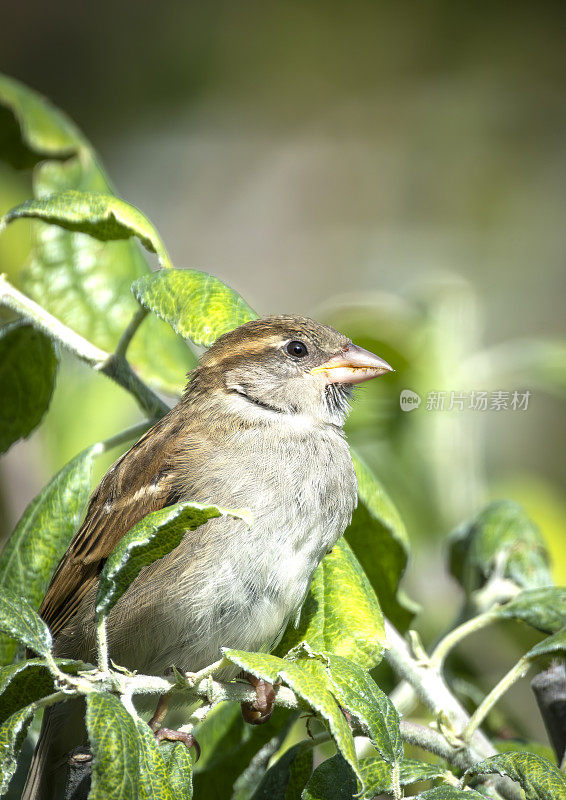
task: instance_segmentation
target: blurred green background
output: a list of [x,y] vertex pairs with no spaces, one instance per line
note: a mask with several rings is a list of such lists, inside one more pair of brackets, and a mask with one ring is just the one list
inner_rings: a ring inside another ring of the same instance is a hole
[[[428,612],[419,622],[426,635],[455,619],[460,595],[444,569],[444,535],[493,497],[508,496],[521,502],[543,530],[553,554],[556,582],[566,582],[564,411],[566,381],[564,192],[566,184],[565,13],[562,3],[534,3],[254,2],[97,3],[96,7],[62,1],[46,5],[35,1],[5,9],[0,37],[0,69],[45,94],[77,123],[98,151],[120,195],[143,210],[158,227],[176,265],[207,270],[233,286],[259,313],[300,312],[332,323],[389,360],[398,372],[359,390],[349,429],[350,437],[389,490],[408,527],[415,551],[405,585]],[[27,441],[14,446],[0,464],[2,537],[8,534],[25,506],[52,473],[83,447],[139,419],[135,403],[106,380],[66,361],[44,426]],[[426,411],[428,392],[531,391],[527,411]],[[0,237],[0,270],[15,278],[26,257],[30,227],[21,221]],[[30,196],[30,173],[0,167],[0,213]],[[499,634],[485,684],[509,665],[515,641]],[[422,405],[410,414],[400,410],[399,393],[407,388],[420,393]],[[473,661],[479,641],[482,664],[495,639],[474,638],[467,654]]]

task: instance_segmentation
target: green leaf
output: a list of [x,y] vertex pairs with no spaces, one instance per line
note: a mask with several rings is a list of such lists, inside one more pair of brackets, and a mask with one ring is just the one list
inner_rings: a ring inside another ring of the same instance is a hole
[[276,652],[283,654],[305,642],[313,652],[334,653],[357,663],[365,669],[370,669],[381,661],[386,641],[383,618],[376,595],[360,565],[346,541],[341,538],[324,558],[315,572],[308,594],[302,609],[298,628],[289,626]]
[[140,303],[170,324],[177,333],[199,345],[209,346],[220,336],[244,323],[257,318],[257,314],[248,306],[240,295],[216,278],[206,273],[195,270],[172,269],[158,271],[136,280],[131,289]]
[[113,607],[142,569],[173,550],[181,541],[187,531],[195,529],[210,519],[223,516],[232,516],[244,520],[250,525],[250,513],[243,510],[230,510],[188,502],[183,502],[154,511],[136,524],[120,541],[107,561],[101,574],[95,609],[97,621],[103,616],[108,615]]
[[0,407],[0,453],[5,452],[18,439],[27,437],[41,421],[49,405],[54,387],[58,362],[52,342],[48,337],[28,324],[17,322],[0,328],[0,396],[2,400]]
[[193,794],[192,780],[193,770],[193,763],[190,755],[189,750],[183,742],[167,742],[165,741],[161,743],[159,748],[162,753],[166,763],[168,778],[174,797],[178,800],[192,800]]
[[370,675],[356,664],[335,654],[316,660],[317,665],[329,676],[330,690],[340,704],[350,712],[359,720],[373,744],[386,762],[393,764],[403,758],[404,751],[399,727],[400,721],[399,715],[389,698],[380,689]]
[[135,722],[118,698],[110,694],[95,692],[87,695],[86,723],[93,754],[92,779],[89,800],[140,800],[139,754],[139,737]]
[[201,758],[194,766],[194,798],[232,798],[236,792],[236,784],[249,764],[266,746],[271,747],[272,739],[288,728],[294,718],[294,712],[281,708],[275,708],[272,718],[266,723],[260,726],[251,726],[244,722],[239,705],[232,703],[220,703],[210,711],[205,720],[195,728],[194,735],[201,747],[202,753]]
[[465,791],[456,787],[447,785],[442,785],[418,794],[415,800],[485,800],[484,796],[475,791],[467,789]]
[[402,631],[408,627],[418,607],[399,590],[399,583],[405,571],[409,554],[409,542],[404,525],[396,508],[376,477],[357,455],[352,451],[352,457],[357,477],[359,502],[345,535],[376,593],[384,614]]
[[177,796],[173,792],[169,779],[168,771],[165,759],[156,741],[155,737],[146,722],[138,718],[136,725],[139,738],[138,743],[139,796],[139,800],[177,800]]
[[302,791],[312,772],[313,760],[313,750],[308,743],[301,742],[286,750],[267,771],[250,800],[300,800]]
[[566,798],[566,779],[557,767],[545,759],[532,753],[524,752],[512,752],[493,756],[472,766],[464,775],[464,782],[468,782],[471,778],[484,775],[495,774],[506,776],[519,783],[527,796],[527,800],[559,800],[559,798]]
[[303,800],[353,800],[358,792],[356,778],[349,765],[339,753],[334,756],[322,762],[312,774],[301,796]]
[[21,642],[39,655],[45,656],[50,653],[52,645],[52,638],[47,626],[34,610],[25,598],[18,596],[3,588],[0,598],[0,631]]
[[133,236],[137,237],[150,252],[156,253],[162,266],[171,267],[170,258],[158,233],[149,220],[135,207],[113,195],[104,193],[69,189],[65,191],[52,193],[37,199],[29,200],[7,212],[0,222],[0,229],[16,219],[31,218],[58,225],[70,231],[87,234],[102,241],[108,241],[128,239]]
[[17,169],[34,166],[42,158],[67,158],[76,153],[80,140],[80,135],[73,123],[44,97],[32,91],[17,81],[4,75],[0,76],[0,156]]
[[512,501],[504,500],[491,503],[472,520],[459,528],[452,534],[450,548],[450,570],[463,587],[467,597],[480,590],[495,573],[516,583],[519,587],[527,589],[552,585],[548,552],[539,530],[519,505]]
[[520,593],[510,601],[494,610],[499,618],[520,620],[541,631],[548,633],[555,633],[566,625],[566,588],[550,586],[526,590]]
[[[379,758],[371,757],[360,760],[360,768],[365,786],[365,790],[362,796],[362,800],[371,800],[377,795],[390,793],[392,788],[391,773],[391,765]],[[406,759],[400,763],[400,784],[403,786],[418,782],[431,780],[445,776],[447,771],[444,767],[416,760]]]
[[28,706],[11,715],[0,727],[0,797],[4,795],[16,770],[18,755],[26,735],[28,727],[35,710],[33,706]]
[[563,654],[566,650],[566,627],[555,634],[544,639],[528,651],[523,658],[529,660],[533,660],[543,656]]
[[[29,504],[5,547],[0,560],[0,591],[8,590],[14,593],[25,591],[26,597],[34,608],[38,608],[44,595],[53,572],[65,552],[80,521],[91,490],[93,460],[98,451],[95,446],[85,450],[62,468],[42,491]],[[12,640],[0,634],[0,663],[10,663],[15,653],[18,645]]]
[[[139,307],[130,290],[131,282],[150,271],[135,240],[102,242],[90,236],[38,221],[32,223],[32,253],[23,277],[23,289],[53,315],[101,348],[113,351],[121,334]],[[31,164],[46,157],[65,159],[43,161],[34,172],[34,197],[39,198],[69,190],[113,194],[113,190],[90,144],[65,115],[28,87],[0,75],[0,102],[6,105],[9,124],[8,139],[5,143],[5,154],[19,154]],[[128,353],[129,361],[155,389],[177,395],[184,386],[186,372],[194,367],[196,359],[181,338],[175,335],[168,325],[151,316],[144,322],[131,344]]]
[[[15,712],[56,691],[53,678],[45,662],[40,659],[29,659],[0,669],[0,723],[2,723]],[[78,670],[84,666],[81,662],[58,659],[57,663],[60,669],[69,674],[77,674]]]
[[297,663],[284,660],[269,654],[252,653],[224,648],[224,656],[234,664],[256,676],[263,678],[271,683],[275,683],[280,678],[309,706],[320,715],[328,727],[338,749],[355,772],[359,777],[359,769],[352,734],[340,708],[327,686],[326,681],[304,669]]

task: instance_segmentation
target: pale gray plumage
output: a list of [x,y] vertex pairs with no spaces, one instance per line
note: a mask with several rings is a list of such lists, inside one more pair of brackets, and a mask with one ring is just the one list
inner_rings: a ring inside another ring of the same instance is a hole
[[[108,621],[109,653],[115,663],[143,672],[161,674],[171,666],[194,672],[219,658],[221,646],[252,650],[270,650],[303,602],[315,568],[345,530],[356,503],[356,478],[342,428],[348,408],[349,385],[388,371],[389,365],[355,346],[333,328],[299,317],[275,317],[252,322],[220,338],[201,360],[180,403],[111,468],[92,497],[86,519],[58,569],[43,604],[42,614],[54,632],[56,655],[93,661],[95,652],[93,610],[99,565],[129,528],[150,511],[183,499],[251,510],[255,520],[250,530],[242,520],[231,518],[214,519],[187,535],[172,553],[142,571],[113,610]],[[61,767],[70,748],[81,743],[65,707],[60,706],[48,716],[23,798],[39,800],[55,797],[61,782]],[[296,358],[285,349],[297,341],[306,345],[307,354]]]

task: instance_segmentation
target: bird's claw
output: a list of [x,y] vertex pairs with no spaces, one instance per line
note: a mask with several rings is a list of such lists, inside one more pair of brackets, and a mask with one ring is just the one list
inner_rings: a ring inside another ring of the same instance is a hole
[[274,687],[278,686],[280,682],[278,680],[274,685],[249,673],[245,673],[243,677],[255,688],[256,694],[256,699],[252,702],[245,702],[241,703],[242,715],[245,721],[250,724],[257,725],[266,723],[271,717],[274,709],[276,692]]
[[161,727],[153,733],[158,742],[164,741],[183,742],[189,749],[194,746],[196,755],[196,761],[199,760],[201,753],[201,749],[199,744],[195,737],[190,733],[185,732],[164,727]]

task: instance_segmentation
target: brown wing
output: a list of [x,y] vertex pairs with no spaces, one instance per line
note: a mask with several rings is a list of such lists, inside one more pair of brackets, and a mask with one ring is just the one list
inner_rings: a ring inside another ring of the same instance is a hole
[[106,560],[118,542],[132,526],[149,513],[179,501],[174,464],[174,448],[184,419],[176,407],[152,428],[124,455],[111,467],[93,494],[84,520],[54,574],[40,609],[40,614],[55,636],[65,626],[76,610],[80,602],[96,581]]

